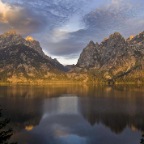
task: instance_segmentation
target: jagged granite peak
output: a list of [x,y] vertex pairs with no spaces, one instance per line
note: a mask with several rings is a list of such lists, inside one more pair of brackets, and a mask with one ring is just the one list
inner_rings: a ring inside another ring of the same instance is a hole
[[112,46],[110,47],[115,46],[115,44],[123,42],[125,42],[125,39],[120,33],[116,32],[115,33],[110,35],[109,37],[104,39],[100,45],[104,46],[108,47],[107,46],[109,47],[110,46]]
[[98,50],[99,49],[99,45],[96,44],[92,41],[90,41],[88,45],[86,47],[81,54],[77,64],[78,67],[85,68],[93,67],[97,66],[95,67],[99,68],[99,58],[100,60]]
[[1,35],[0,36],[0,49],[6,48],[6,47],[14,45],[24,44],[28,46],[29,46],[29,47],[34,49],[42,55],[44,56],[44,54],[40,45],[38,41],[34,40],[33,38],[29,36],[25,39],[20,35],[15,32],[17,31],[11,30]]
[[[130,38],[126,40],[125,39],[120,33],[116,32],[108,37],[109,38],[105,38],[99,45],[98,43],[94,45],[93,43],[89,44],[88,45],[82,52],[80,55],[80,57],[76,66],[82,70],[83,68],[84,72],[86,67],[88,71],[91,71],[91,69],[95,69],[96,71],[95,75],[99,72],[101,79],[110,80],[114,80],[129,74],[133,71],[137,69],[142,69],[137,71],[141,72],[140,71],[144,68],[144,32],[141,33],[135,36],[130,36]],[[94,48],[90,48],[91,45]]]
[[96,47],[95,46],[95,43],[92,41],[90,41],[87,47],[92,48]]
[[122,33],[116,32],[114,32],[114,33],[109,36],[112,37],[124,37],[120,34]]
[[119,51],[124,52],[125,52],[127,48],[127,44],[125,40],[121,34],[117,32],[109,36],[109,38],[103,40],[101,44],[96,43],[96,44],[92,41],[90,41],[90,42],[87,46],[83,51],[81,54],[77,64],[77,66],[85,68],[92,68],[94,67],[99,68],[105,65],[110,61],[111,57],[115,58],[115,61],[118,54],[119,56]]
[[116,32],[115,33],[111,35],[106,39],[105,39],[100,43],[99,48],[99,53],[101,57],[100,64],[102,66],[107,63],[108,63],[112,56],[114,60],[114,58],[115,58],[122,53],[126,53],[124,52],[127,51],[127,43],[124,38],[120,33]]
[[130,48],[134,53],[135,56],[138,57],[142,57],[144,54],[144,32],[142,32],[132,38],[131,40],[127,39],[127,42]]
[[34,49],[42,55],[44,56],[45,55],[44,52],[43,52],[39,42],[35,40],[32,36],[28,36],[25,38],[26,42],[25,40],[25,45],[26,45]]
[[144,42],[144,31],[135,36],[130,40],[129,41],[130,44],[141,44],[139,43]]
[[102,42],[99,47],[100,51],[101,58],[100,62],[102,66],[107,64],[111,59],[112,57],[114,62],[120,54],[121,55],[124,54],[127,50],[127,43],[124,38],[120,33],[116,32],[115,33],[109,36],[110,37],[103,41]]

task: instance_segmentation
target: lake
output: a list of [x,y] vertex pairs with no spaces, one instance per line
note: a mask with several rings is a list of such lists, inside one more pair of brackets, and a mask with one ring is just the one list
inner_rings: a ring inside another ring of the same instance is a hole
[[144,86],[99,86],[85,85],[81,86],[77,85],[72,85],[62,86],[57,85],[53,86],[42,87],[38,86],[0,86],[0,104],[4,111],[5,115],[11,119],[11,126],[14,130],[15,133],[12,139],[20,144],[139,144],[144,130]]

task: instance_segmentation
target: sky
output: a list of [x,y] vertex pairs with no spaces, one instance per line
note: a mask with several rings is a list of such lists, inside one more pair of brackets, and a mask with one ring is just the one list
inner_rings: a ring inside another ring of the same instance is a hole
[[53,58],[57,58],[61,63],[65,65],[70,64],[76,64],[80,54],[85,46],[92,40],[95,42],[100,42],[111,34],[115,32],[120,32],[126,39],[131,35],[135,35],[143,31],[144,31],[144,0],[0,0],[0,34],[13,29],[20,33],[23,37],[30,36],[39,41],[44,52],[49,56]]

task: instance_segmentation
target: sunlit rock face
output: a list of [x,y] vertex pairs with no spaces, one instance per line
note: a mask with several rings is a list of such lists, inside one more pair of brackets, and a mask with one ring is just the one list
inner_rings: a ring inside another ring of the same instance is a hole
[[25,45],[26,45],[34,49],[42,55],[44,56],[44,54],[41,47],[39,42],[35,40],[34,39],[33,37],[29,36],[28,36],[25,38],[26,42],[25,40]]
[[30,36],[28,36],[24,39],[26,39],[26,41],[34,41],[34,38]]
[[128,38],[131,40],[135,37],[132,35]]
[[[135,74],[137,74],[136,79],[138,79],[138,72],[140,72],[142,68],[143,70],[144,46],[144,32],[141,33],[135,36],[130,36],[130,38],[126,40],[125,39],[120,33],[117,32],[111,35],[99,44],[98,43],[94,44],[95,43],[91,41],[81,54],[77,64],[77,68],[81,68],[82,69],[87,68],[87,71],[91,71],[91,69],[95,70],[95,76],[98,72],[102,78],[106,80],[114,80],[127,76],[133,77],[131,76],[131,73],[135,71]],[[141,72],[140,76],[144,76]]]

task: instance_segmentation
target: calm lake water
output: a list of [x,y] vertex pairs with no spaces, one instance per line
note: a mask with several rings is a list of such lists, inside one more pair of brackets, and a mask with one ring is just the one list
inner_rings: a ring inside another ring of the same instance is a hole
[[15,134],[12,138],[20,144],[139,144],[142,137],[142,133],[144,130],[144,86],[107,86],[103,87],[89,86],[60,86],[36,87],[20,86],[4,87],[0,87],[0,105],[5,109],[5,115],[11,118],[11,127],[13,127]]

